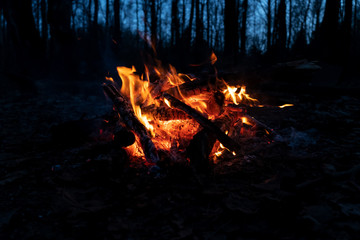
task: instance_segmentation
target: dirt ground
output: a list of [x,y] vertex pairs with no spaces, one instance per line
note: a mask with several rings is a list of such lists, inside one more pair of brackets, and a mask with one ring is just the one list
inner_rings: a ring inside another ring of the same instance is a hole
[[338,93],[328,88],[316,95],[310,87],[308,92],[297,91],[290,85],[287,90],[264,89],[255,93],[270,103],[294,103],[294,107],[279,109],[273,108],[249,109],[249,114],[276,130],[283,137],[282,141],[257,149],[251,141],[244,144],[244,148],[250,152],[244,159],[229,159],[217,164],[209,175],[199,174],[190,167],[176,166],[166,169],[159,177],[148,173],[146,168],[130,168],[126,162],[126,157],[121,149],[115,150],[97,142],[89,142],[74,146],[54,143],[51,139],[51,126],[83,117],[92,118],[106,114],[111,108],[111,103],[104,97],[99,83],[50,84],[43,80],[36,83],[37,93],[25,93],[12,89],[2,92],[0,107],[0,239],[224,239],[358,239],[360,232],[360,98],[342,91]]

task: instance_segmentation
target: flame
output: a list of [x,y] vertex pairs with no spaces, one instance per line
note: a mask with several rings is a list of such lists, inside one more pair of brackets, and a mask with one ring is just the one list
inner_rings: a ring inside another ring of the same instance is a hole
[[254,98],[250,97],[250,95],[246,93],[246,88],[245,86],[237,87],[230,86],[224,81],[223,81],[226,87],[223,91],[226,100],[231,102],[235,104],[235,105],[239,105],[241,103],[247,102],[251,104],[249,105],[254,105],[258,103],[258,100]]
[[241,119],[243,124],[246,124],[252,126],[253,124],[249,121],[247,117],[242,117]]
[[165,98],[164,97],[164,101],[167,106],[171,108],[171,106],[170,102]]
[[279,106],[279,108],[291,107],[295,105],[293,104],[286,104]]
[[111,82],[114,83],[114,82],[113,78],[109,77],[105,77],[106,80]]
[[210,57],[210,61],[213,66],[217,60],[217,57],[213,51]]

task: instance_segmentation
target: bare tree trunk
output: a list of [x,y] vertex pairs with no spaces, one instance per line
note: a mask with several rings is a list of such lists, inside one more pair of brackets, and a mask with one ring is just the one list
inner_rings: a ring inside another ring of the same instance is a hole
[[47,18],[50,26],[51,44],[52,49],[54,54],[59,54],[63,55],[65,52],[63,51],[71,51],[69,48],[72,42],[71,20],[72,8],[72,1],[70,0],[56,1],[58,0],[48,0],[48,14]]
[[272,0],[267,0],[267,15],[266,13],[267,17],[267,50],[269,51],[271,47],[272,39],[272,34],[271,30],[272,22],[271,5]]
[[212,46],[210,34],[211,29],[210,28],[210,1],[208,0],[206,2],[207,19],[207,38],[208,44],[211,48]]
[[186,20],[186,0],[183,0],[182,9],[182,25],[181,23],[182,29],[182,35],[184,35]]
[[105,26],[107,32],[109,28],[109,19],[110,11],[109,0],[106,0],[106,6],[105,21]]
[[[145,38],[147,36],[148,26],[148,0],[144,0],[143,2],[143,6],[144,20],[144,34]],[[147,47],[147,43],[145,41],[144,45],[145,49]]]
[[316,5],[316,11],[315,9],[316,15],[316,32],[318,33],[320,30],[320,16],[321,6],[322,0],[317,0]]
[[189,48],[191,46],[192,32],[193,21],[195,9],[195,0],[192,0],[191,3],[190,15],[188,28],[186,34],[186,43]]
[[344,27],[346,40],[349,41],[351,37],[351,32],[352,18],[353,14],[352,16],[353,1],[351,0],[346,0],[345,3],[345,10]]
[[157,40],[157,22],[156,5],[156,1],[154,0],[150,0],[151,8],[151,40],[153,47],[156,46]]
[[203,38],[203,27],[201,13],[200,4],[200,0],[196,0],[196,5],[195,9],[196,13],[196,29],[195,44],[198,45],[202,42]]
[[241,52],[242,54],[246,54],[246,42],[247,34],[246,36],[247,26],[247,20],[248,4],[248,0],[243,0],[242,7],[242,17],[241,34]]
[[42,26],[42,38],[43,38],[45,42],[47,42],[48,36],[48,32],[47,15],[47,5],[46,0],[41,0],[41,10]]
[[272,41],[272,45],[276,45],[275,44],[277,40],[278,30],[279,32],[278,25],[278,0],[274,0],[274,5],[273,24]]
[[[159,24],[158,22],[158,26],[160,26],[160,29],[159,27],[158,33],[159,43],[161,46],[162,36],[162,30],[163,28],[161,27],[162,25],[162,16],[161,18],[162,14],[162,1],[160,0],[158,0],[157,7],[157,13],[158,17],[157,17]],[[181,29],[177,30],[180,31],[180,30]]]
[[307,28],[307,21],[308,13],[310,8],[311,2],[311,0],[308,0],[308,2],[305,9],[304,18],[302,23],[302,27],[301,27],[304,31],[304,32],[306,36]]
[[[136,28],[137,34],[139,33],[139,29],[140,25],[139,20],[139,9],[140,11],[139,4],[139,0],[136,0]],[[136,37],[136,45],[138,48],[139,44],[139,37]]]
[[90,31],[92,24],[92,0],[89,0],[88,5],[88,13],[87,11],[88,17],[88,31]]
[[353,35],[354,37],[357,31],[357,10],[358,0],[355,0],[354,5],[354,9],[353,24]]
[[172,10],[171,23],[171,45],[174,46],[178,43],[179,39],[179,27],[178,10],[178,0],[173,0],[172,3],[172,7],[171,12]]
[[114,0],[114,31],[113,36],[115,40],[116,41],[118,42],[119,41],[121,37],[120,22],[120,0]]
[[278,22],[278,46],[280,51],[284,51],[286,48],[286,40],[287,36],[286,27],[286,4],[285,0],[280,0],[278,11],[278,16],[277,14]]
[[98,21],[99,5],[99,0],[94,0],[94,16],[93,20],[94,19],[93,23],[95,34],[97,34],[98,26]]
[[345,3],[345,10],[344,25],[343,29],[344,29],[343,48],[343,54],[344,60],[346,60],[347,61],[350,56],[351,45],[352,43],[351,39],[352,35],[352,21],[353,13],[352,15],[353,1],[351,0],[346,0]]
[[287,48],[290,48],[292,35],[292,23],[293,13],[293,9],[292,0],[289,0],[289,18],[288,35],[287,44]]
[[41,0],[37,0],[36,3],[36,13],[35,11],[36,15],[36,25],[38,30],[40,31],[40,20],[41,4]]
[[320,38],[323,58],[324,57],[329,60],[336,60],[338,57],[337,47],[338,43],[339,31],[338,27],[339,23],[339,19],[340,1],[336,0],[327,0],[326,3],[324,16],[321,27],[321,34]]
[[[76,25],[75,20],[77,8],[77,3],[73,2],[71,8],[72,6],[71,21],[71,29],[74,34],[76,31]],[[74,10],[74,6],[75,4],[75,8]]]
[[0,32],[1,36],[0,37],[0,53],[1,57],[0,62],[0,70],[3,67],[5,58],[4,49],[3,50],[5,43],[5,25],[3,19],[3,10],[1,4],[0,7]]
[[228,56],[232,56],[234,61],[238,52],[238,18],[236,6],[236,1],[234,0],[225,0],[225,13],[224,20],[225,36],[224,51]]
[[218,27],[218,6],[216,1],[215,3],[215,14],[214,19],[215,31],[214,36],[215,34],[214,39],[214,48],[216,49],[219,43],[217,40],[218,30],[217,25]]
[[[4,16],[6,20],[9,40],[13,45],[8,47],[13,47],[12,51],[13,51],[12,55],[14,62],[14,66],[18,65],[19,68],[26,67],[25,65],[27,64],[25,59],[33,55],[37,56],[42,53],[41,51],[41,40],[39,32],[36,26],[33,14],[32,4],[32,0],[4,0],[0,2],[0,8],[2,8]],[[12,61],[9,58],[8,61]]]
[[350,74],[353,70],[357,68],[354,63],[350,61],[352,45],[351,37],[352,33],[351,28],[352,30],[352,21],[353,13],[352,15],[353,1],[351,0],[345,0],[345,13],[343,25],[342,29],[342,33],[343,37],[341,42],[340,42],[342,46],[342,50],[340,54],[339,55],[339,59],[341,62],[343,66],[343,70],[339,80],[339,82],[348,82],[350,77]]
[[140,24],[139,21],[139,9],[140,11],[139,4],[139,0],[136,0],[136,29],[138,33],[139,31]]

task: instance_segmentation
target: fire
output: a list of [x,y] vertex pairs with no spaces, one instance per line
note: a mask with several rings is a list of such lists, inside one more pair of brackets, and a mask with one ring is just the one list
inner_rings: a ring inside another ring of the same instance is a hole
[[246,88],[245,86],[237,87],[230,86],[225,83],[225,84],[227,88],[223,90],[223,92],[225,95],[225,99],[230,102],[234,103],[236,105],[240,105],[238,104],[243,103],[247,102],[251,104],[249,105],[256,105],[258,102],[258,100],[254,98],[250,97],[250,95],[246,93]]
[[[189,94],[181,87],[188,82],[195,82],[197,79],[189,75],[178,73],[173,66],[163,67],[159,61],[155,61],[155,66],[145,66],[145,74],[139,75],[134,67],[130,68],[126,67],[117,67],[118,74],[122,81],[120,93],[127,98],[135,115],[139,120],[151,134],[152,140],[158,152],[166,152],[168,157],[175,161],[184,159],[184,153],[186,149],[193,137],[201,128],[198,122],[190,118],[183,112],[174,108],[169,100],[163,97],[163,93],[169,93],[187,105],[195,109],[208,119],[214,120],[223,119],[227,119],[223,126],[228,129],[241,126],[236,130],[225,131],[228,136],[243,134],[243,124],[252,125],[245,115],[243,110],[239,111],[223,110],[223,107],[229,104],[240,105],[238,104],[258,105],[258,100],[251,97],[246,91],[246,86],[230,86],[224,80],[216,78],[217,83],[215,91],[207,91],[196,90],[195,94]],[[228,149],[217,140],[210,155],[215,161],[227,151],[235,157],[236,153]],[[134,157],[144,159],[144,153],[141,148],[140,141],[137,136],[135,143],[125,149]],[[209,64],[214,65],[217,60],[216,54],[211,53]],[[216,102],[215,92],[223,96],[223,102],[220,104]],[[114,82],[113,78],[105,78],[109,81]],[[280,107],[291,106],[289,104]]]

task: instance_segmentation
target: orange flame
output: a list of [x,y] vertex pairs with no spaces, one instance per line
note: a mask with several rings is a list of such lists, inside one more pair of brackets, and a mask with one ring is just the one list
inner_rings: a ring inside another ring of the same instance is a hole
[[214,65],[217,60],[217,57],[213,51],[210,57],[211,64]]
[[291,107],[295,105],[293,104],[286,104],[279,106],[279,108]]
[[256,105],[258,102],[258,100],[254,98],[250,97],[250,95],[246,93],[246,88],[245,86],[237,87],[230,86],[228,85],[224,82],[227,88],[223,90],[223,92],[225,95],[225,99],[228,101],[232,102],[236,105],[238,105],[241,103],[245,102],[245,101],[250,103],[250,105]]

